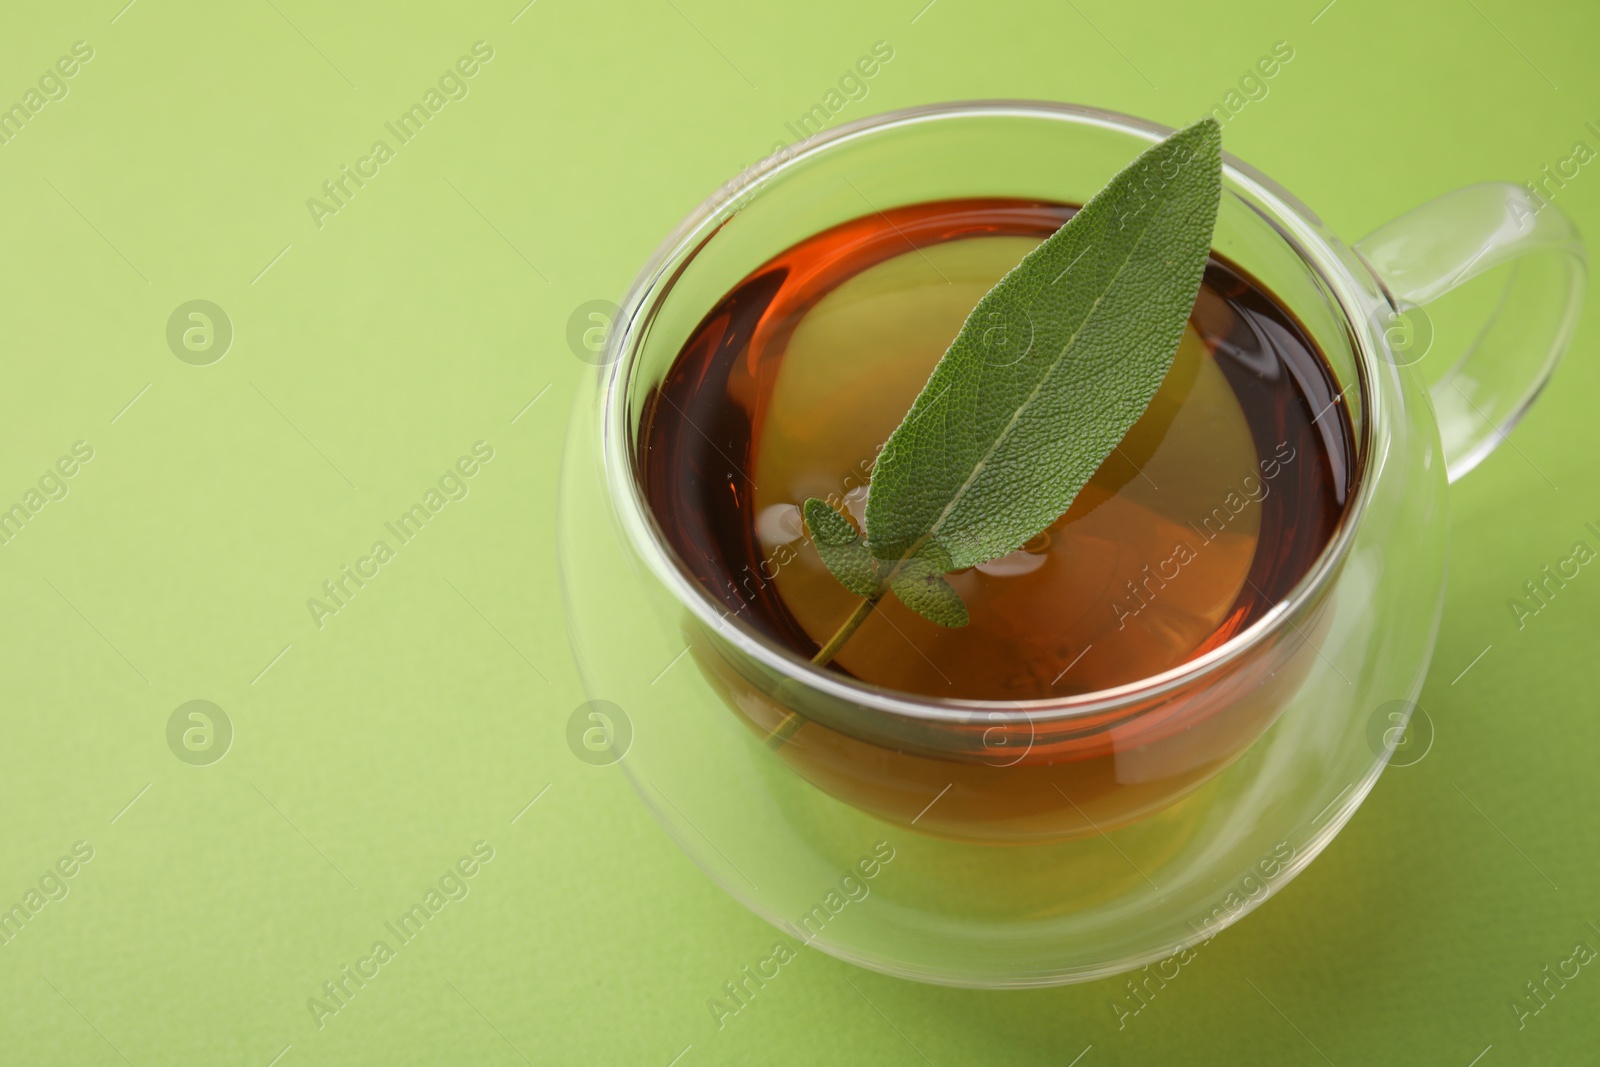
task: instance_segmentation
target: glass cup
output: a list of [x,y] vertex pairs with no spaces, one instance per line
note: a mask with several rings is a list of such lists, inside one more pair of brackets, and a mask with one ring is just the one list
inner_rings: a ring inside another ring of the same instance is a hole
[[[707,311],[755,267],[809,236],[872,211],[933,200],[995,196],[1081,204],[1169,128],[1112,112],[1037,102],[974,102],[902,110],[842,126],[777,153],[722,186],[664,241],[633,284],[572,418],[563,465],[559,527],[564,599],[572,645],[589,698],[609,703],[586,737],[621,768],[673,839],[727,892],[799,940],[865,967],[920,980],[975,987],[1039,986],[1086,980],[1157,961],[1206,941],[1287,883],[1347,822],[1402,739],[1434,647],[1443,595],[1447,486],[1493,450],[1545,383],[1576,324],[1586,272],[1582,243],[1560,210],[1510,183],[1467,186],[1406,214],[1349,248],[1283,188],[1227,155],[1214,249],[1259,281],[1308,330],[1341,388],[1356,440],[1354,484],[1342,521],[1312,568],[1281,602],[1228,641],[1164,673],[1101,692],[1029,702],[947,700],[888,691],[822,669],[749,629],[698,585],[669,549],[642,494],[635,461],[643,406]],[[1430,359],[1431,386],[1420,375],[1433,328],[1422,305],[1504,264],[1504,293],[1466,353]]]

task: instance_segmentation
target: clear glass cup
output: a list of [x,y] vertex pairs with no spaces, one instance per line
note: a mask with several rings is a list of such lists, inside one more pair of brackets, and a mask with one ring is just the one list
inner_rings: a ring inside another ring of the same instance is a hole
[[[1231,640],[1167,672],[1113,689],[1046,702],[945,700],[886,691],[815,667],[730,617],[675,561],[643,498],[634,462],[642,406],[708,309],[756,266],[807,237],[872,210],[949,198],[995,196],[1082,203],[1168,127],[1105,111],[1036,102],[974,102],[896,111],[834,129],[766,159],[724,185],[666,238],[627,294],[594,378],[574,408],[563,466],[559,521],[563,593],[573,648],[589,698],[607,702],[603,740],[652,812],[685,851],[728,893],[799,940],[863,966],[914,979],[973,987],[1026,987],[1086,980],[1160,960],[1211,937],[1287,883],[1343,827],[1387,763],[1429,665],[1442,607],[1448,485],[1491,451],[1544,384],[1576,324],[1586,272],[1582,245],[1566,217],[1514,184],[1473,185],[1432,201],[1348,247],[1284,189],[1229,155],[1213,247],[1262,283],[1308,329],[1344,390],[1360,465],[1343,520],[1314,567],[1283,601]],[[1504,263],[1507,280],[1495,313],[1469,349],[1426,385],[1413,364],[1432,328],[1422,305]]]

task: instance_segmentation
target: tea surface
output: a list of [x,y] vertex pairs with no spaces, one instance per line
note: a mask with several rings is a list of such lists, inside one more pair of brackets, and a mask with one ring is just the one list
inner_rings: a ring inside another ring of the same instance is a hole
[[[1351,481],[1353,443],[1339,390],[1303,327],[1241,273],[1214,255],[1172,369],[1148,410],[1061,518],[1017,552],[948,577],[972,616],[967,628],[943,629],[886,596],[831,666],[877,686],[933,696],[999,700],[1040,699],[1110,688],[1164,671],[1226,640],[1278,601],[1309,568],[1337,525]],[[918,205],[858,219],[805,241],[754,272],[709,313],[650,402],[640,440],[639,468],[654,515],[687,570],[728,610],[805,657],[813,654],[860,601],[829,574],[805,536],[798,507],[809,495],[839,501],[860,523],[873,457],[907,410],[970,310],[998,279],[1073,212],[1070,207],[1013,201],[955,201]]]

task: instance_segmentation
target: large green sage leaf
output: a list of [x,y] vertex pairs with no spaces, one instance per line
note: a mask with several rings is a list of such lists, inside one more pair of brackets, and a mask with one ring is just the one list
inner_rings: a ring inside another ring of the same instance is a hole
[[[1220,125],[1209,117],[1150,147],[995,285],[974,309],[874,464],[866,506],[863,540],[847,520],[820,500],[806,501],[805,514],[826,565],[851,591],[873,600],[890,587],[909,606],[943,626],[965,625],[966,607],[941,575],[1007,555],[1055,521],[1147,408],[1168,371],[1196,299],[1221,199]],[[848,530],[846,534],[814,507],[819,505]]]

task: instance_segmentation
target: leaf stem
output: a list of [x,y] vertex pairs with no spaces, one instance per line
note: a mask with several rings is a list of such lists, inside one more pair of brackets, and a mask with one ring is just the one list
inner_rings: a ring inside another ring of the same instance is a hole
[[862,624],[888,589],[887,582],[875,596],[863,599],[840,627],[828,640],[811,660],[813,665],[823,666],[830,662],[843,646]]
[[[846,620],[812,659],[812,664],[820,667],[826,665],[862,624],[890,587],[885,583],[876,594],[861,601]],[[799,729],[807,721],[799,714],[790,710],[781,722],[765,739],[767,746],[775,750],[783,746]]]

